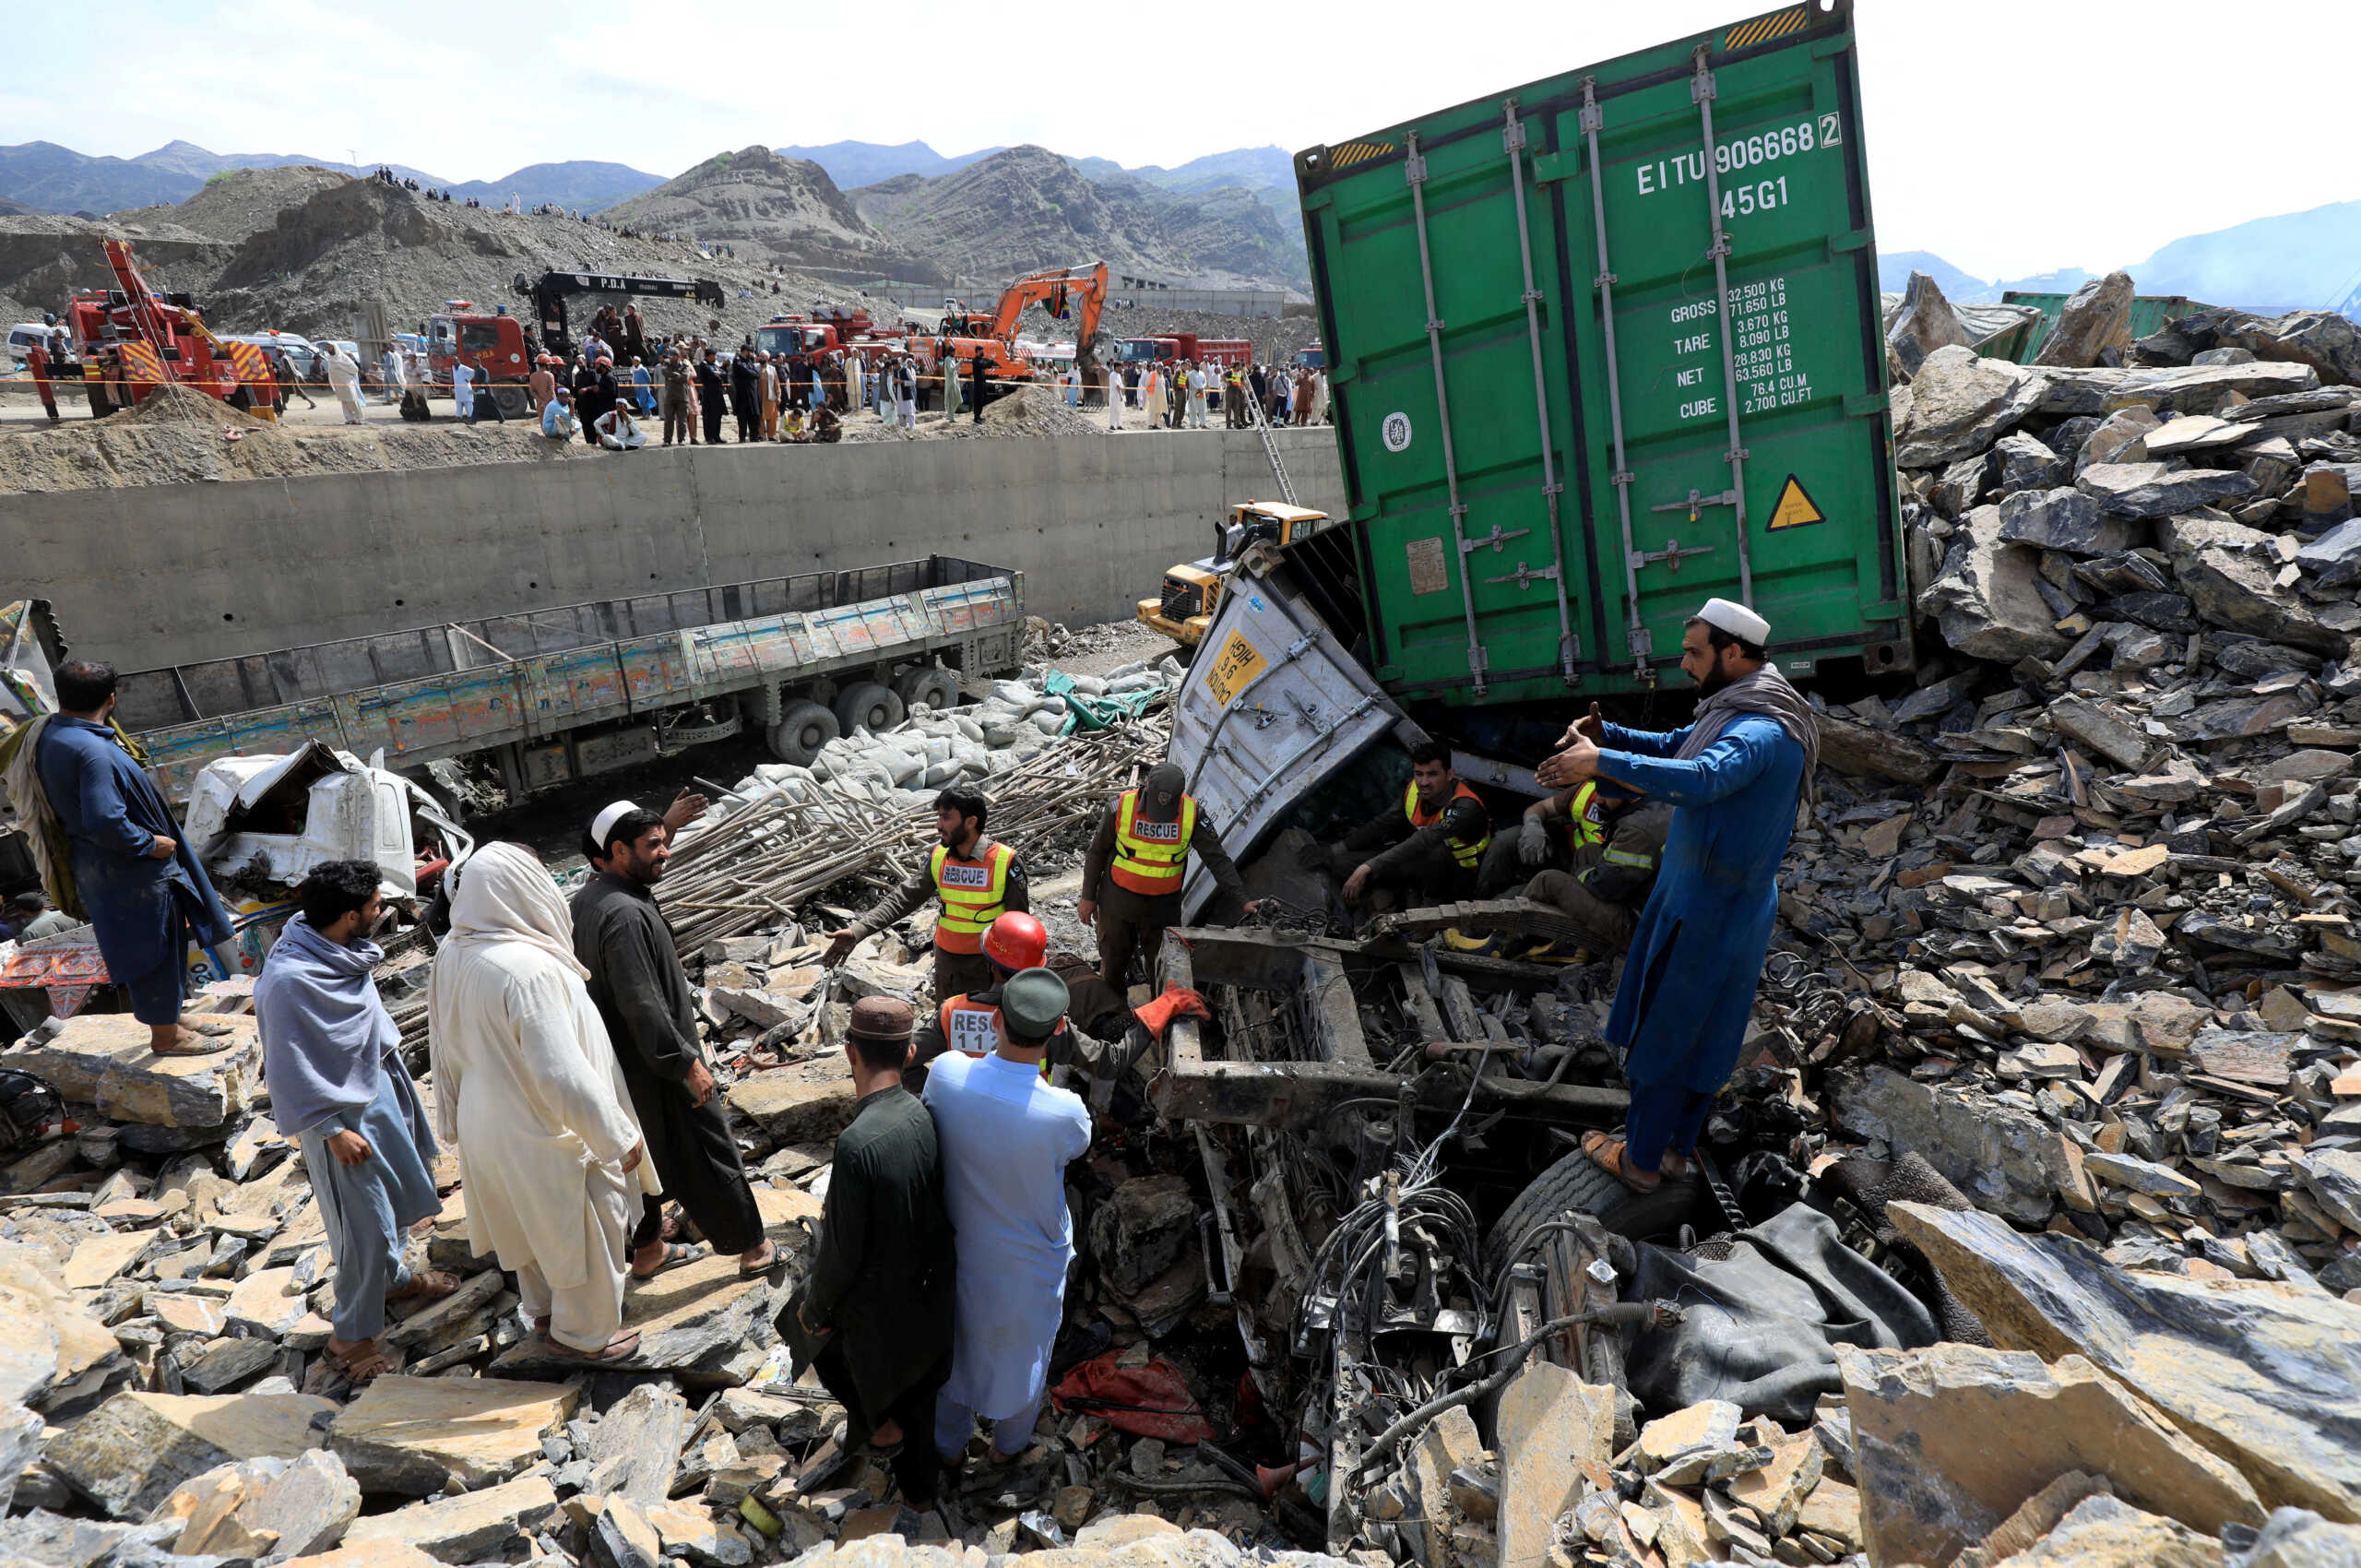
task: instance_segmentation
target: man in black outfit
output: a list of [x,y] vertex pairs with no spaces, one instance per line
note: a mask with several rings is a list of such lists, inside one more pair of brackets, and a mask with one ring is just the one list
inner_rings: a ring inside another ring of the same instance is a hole
[[984,356],[979,350],[972,359],[972,398],[973,410],[972,422],[979,424],[982,423],[984,405],[987,394],[987,381]]
[[951,1372],[955,1272],[955,1242],[944,1201],[940,1147],[930,1111],[901,1082],[911,1051],[913,1011],[907,1002],[877,995],[853,1004],[846,1047],[858,1099],[853,1122],[838,1137],[819,1235],[805,1284],[778,1322],[783,1336],[798,1353],[810,1351],[820,1380],[844,1405],[848,1420],[843,1443],[888,1462],[906,1499],[914,1508],[926,1509],[936,1498],[942,1466],[932,1435],[936,1395]]
[[742,350],[733,357],[730,374],[732,404],[737,422],[737,439],[742,445],[759,440],[759,398],[757,368],[751,350]]
[[714,351],[708,347],[696,366],[698,395],[706,445],[720,445],[722,421],[725,409],[726,386],[715,358]]

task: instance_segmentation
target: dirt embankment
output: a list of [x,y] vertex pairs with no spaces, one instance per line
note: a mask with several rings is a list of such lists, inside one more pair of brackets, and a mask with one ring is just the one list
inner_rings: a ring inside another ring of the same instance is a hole
[[475,425],[371,423],[356,427],[285,425],[255,418],[196,391],[164,386],[136,407],[95,422],[74,418],[59,424],[27,426],[0,435],[0,494],[301,476],[335,472],[380,471],[492,462],[594,460],[600,455],[583,445],[549,441],[525,422]]

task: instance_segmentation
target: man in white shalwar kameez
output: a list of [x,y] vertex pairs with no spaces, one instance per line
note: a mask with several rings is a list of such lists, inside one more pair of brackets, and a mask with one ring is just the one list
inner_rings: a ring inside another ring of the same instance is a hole
[[934,1442],[947,1464],[958,1465],[980,1416],[992,1423],[993,1457],[1005,1464],[1026,1450],[1044,1397],[1051,1347],[1063,1317],[1065,1278],[1075,1252],[1063,1182],[1064,1168],[1089,1149],[1093,1123],[1083,1099],[1042,1078],[1041,1055],[1070,1004],[1067,986],[1053,971],[1037,967],[1012,977],[1003,988],[1001,1042],[991,1055],[970,1058],[954,1051],[933,1059],[923,1098],[934,1117],[943,1171],[945,1201],[957,1236],[956,1307],[952,1373],[937,1400]]
[[451,930],[435,960],[430,992],[430,1052],[441,1138],[459,1150],[471,1244],[516,1274],[522,1303],[557,1356],[587,1360],[620,1360],[637,1349],[638,1335],[619,1333],[632,1228],[656,1182],[621,1068],[573,950],[570,911],[538,859],[519,845],[494,842],[457,867]]

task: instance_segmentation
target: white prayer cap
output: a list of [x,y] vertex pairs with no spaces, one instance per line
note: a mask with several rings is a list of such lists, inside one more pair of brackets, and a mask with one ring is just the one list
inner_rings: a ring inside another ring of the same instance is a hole
[[1739,603],[1721,598],[1712,598],[1697,613],[1696,618],[1749,644],[1759,647],[1767,642],[1770,631],[1769,623],[1754,611]]
[[639,809],[634,801],[618,800],[604,807],[592,821],[589,837],[599,846],[602,855],[608,848],[610,835],[615,825],[626,815]]

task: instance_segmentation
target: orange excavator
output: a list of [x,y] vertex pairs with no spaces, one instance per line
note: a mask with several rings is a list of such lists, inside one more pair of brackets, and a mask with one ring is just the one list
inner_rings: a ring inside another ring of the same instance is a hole
[[184,293],[160,294],[149,288],[138,271],[127,242],[109,239],[103,248],[117,286],[111,290],[85,290],[69,301],[66,317],[94,417],[141,402],[156,386],[172,382],[219,399],[248,405],[251,412],[269,419],[278,396],[273,372],[259,349],[221,339],[207,327],[194,301]]
[[1025,308],[1037,303],[1060,321],[1071,320],[1076,345],[1076,362],[1087,387],[1103,384],[1097,362],[1097,339],[1107,294],[1108,270],[1104,262],[1033,272],[1021,277],[1005,289],[991,314],[954,309],[945,313],[940,336],[934,339],[912,339],[929,369],[936,369],[943,358],[954,358],[964,374],[971,374],[974,362],[981,356],[989,381],[1010,382],[1032,379],[1036,372],[1031,361],[1016,346],[1016,335]]

